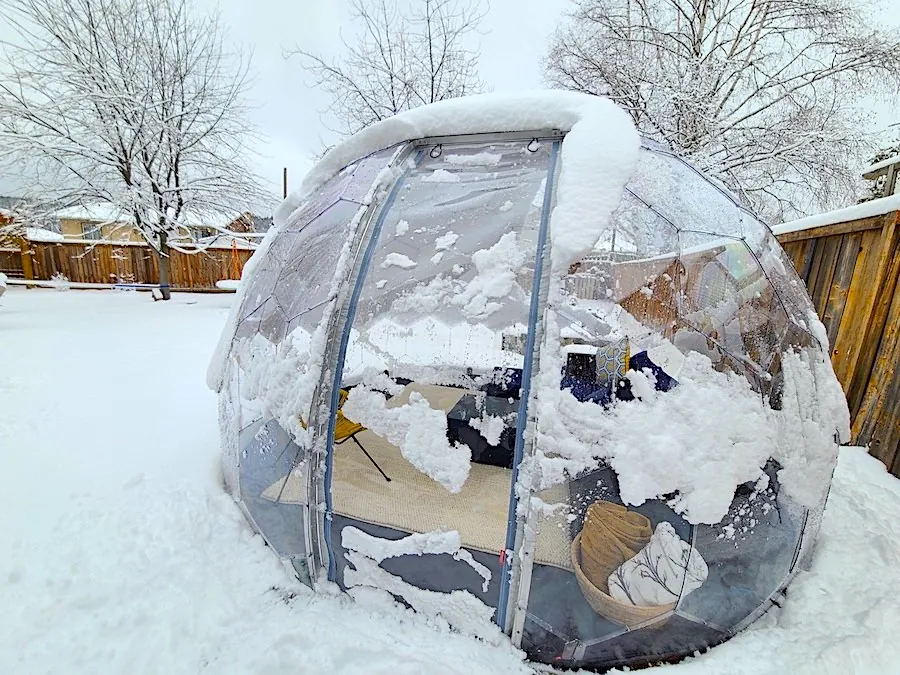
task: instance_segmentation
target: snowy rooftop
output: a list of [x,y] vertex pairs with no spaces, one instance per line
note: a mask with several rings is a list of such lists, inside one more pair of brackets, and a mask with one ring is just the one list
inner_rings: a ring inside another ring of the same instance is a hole
[[873,164],[865,170],[863,176],[866,178],[874,178],[877,173],[891,165],[900,163],[900,155],[895,155],[893,156]]
[[[68,219],[107,223],[129,223],[133,220],[132,216],[118,205],[106,203],[96,203],[85,205],[77,205],[58,211],[53,215],[60,219]],[[201,213],[190,213],[183,217],[183,222],[189,227],[225,227],[236,219],[241,214],[227,215],[223,213],[205,212]]]

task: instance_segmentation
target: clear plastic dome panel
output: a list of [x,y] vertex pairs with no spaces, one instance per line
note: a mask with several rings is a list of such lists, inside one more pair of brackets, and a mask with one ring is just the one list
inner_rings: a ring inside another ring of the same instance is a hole
[[792,335],[794,347],[807,347],[817,343],[809,330],[809,319],[816,314],[812,304],[805,285],[800,278],[791,261],[767,227],[758,221],[748,217],[745,228],[749,233],[747,240],[748,245],[760,264],[776,293],[777,297],[794,328],[807,335]]
[[499,596],[498,556],[507,543],[507,520],[523,361],[521,352],[527,328],[534,261],[550,157],[550,144],[529,147],[527,142],[426,146],[396,186],[391,202],[386,203],[367,257],[349,331],[334,438],[332,493],[334,517],[331,533],[337,581],[346,587],[369,583],[359,571],[367,565],[357,530],[382,539],[403,539],[442,530],[457,536],[462,553],[396,557],[382,562],[382,584],[415,606],[418,591],[449,592],[465,589],[481,602],[489,620]]
[[264,422],[260,421],[244,429],[239,436],[240,468],[240,496],[257,528],[264,536],[268,544],[282,557],[305,560],[307,554],[306,535],[307,502],[305,481],[297,477],[292,471],[296,467],[301,451],[283,429],[273,421]]
[[[531,515],[536,531],[523,644],[542,661],[582,666],[639,665],[714,645],[771,606],[793,573],[808,513],[780,491],[773,456],[779,451],[767,411],[781,408],[783,354],[797,347],[814,347],[800,320],[809,302],[781,264],[784,256],[772,234],[720,189],[674,156],[643,150],[636,175],[593,252],[553,284],[540,382],[558,381],[559,393],[542,389],[538,396],[540,424],[535,442],[542,508]],[[725,494],[715,490],[725,477],[698,458],[720,452],[722,446],[734,448],[734,467],[746,461],[750,476],[769,458],[764,477]],[[714,441],[722,425],[736,431]]]
[[[236,366],[234,399],[239,411],[243,438],[249,429],[260,429],[268,435],[280,437],[287,433],[273,420],[262,421],[264,412],[272,406],[263,401],[274,394],[267,388],[270,380],[264,369],[274,357],[276,348],[290,335],[291,357],[306,370],[315,369],[319,365],[309,352],[313,333],[326,328],[321,323],[326,311],[334,305],[336,284],[349,272],[339,264],[347,244],[355,235],[359,217],[367,207],[338,198],[341,194],[368,195],[377,176],[393,154],[393,150],[375,154],[336,176],[302,208],[290,227],[276,234],[250,280],[232,350]],[[302,459],[294,451],[274,455],[263,452],[245,453],[240,460],[241,474],[250,471],[251,483],[241,482],[245,502],[261,514],[262,521],[273,525],[280,518],[293,518],[291,507],[299,504],[268,499],[259,493],[259,480],[266,479],[266,489],[278,478],[285,479],[292,466]],[[284,533],[276,529],[272,537],[280,543]],[[248,436],[248,443],[259,443]],[[308,411],[297,412],[302,416],[308,415]],[[294,532],[295,523],[288,530]]]
[[[709,237],[706,245],[685,250],[680,258],[683,268],[680,316],[685,326],[708,337],[734,360],[743,363],[742,373],[749,367],[753,382],[758,385],[767,381],[770,366],[781,351],[781,339],[786,328],[787,317],[771,283],[745,241]],[[762,390],[767,394],[768,387],[763,385]]]
[[337,264],[350,233],[349,228],[361,207],[357,203],[341,200],[329,207],[301,231],[292,236],[273,294],[287,321],[291,321],[326,302],[333,292]]
[[[696,529],[663,501],[651,500],[638,507],[626,506],[620,497],[617,475],[610,467],[603,466],[537,495],[545,503],[554,505],[555,516],[541,518],[535,542],[535,564],[532,572],[523,644],[532,645],[543,652],[545,662],[601,667],[636,659],[660,659],[692,649],[701,649],[724,637],[720,630],[674,614],[679,600],[705,582],[705,563],[692,547]],[[630,556],[641,543],[648,546],[642,555]]]
[[346,167],[307,198],[306,202],[291,216],[285,226],[285,231],[290,232],[300,231],[332,205],[342,199],[362,205],[381,171],[386,168],[397,151],[396,146],[377,152]]
[[593,256],[607,254],[623,259],[670,255],[679,251],[678,230],[674,224],[652,209],[631,191],[626,190],[618,207],[612,216],[609,231],[595,244]]
[[724,520],[715,526],[699,525],[692,546],[708,563],[708,581],[695,592],[683,597],[678,606],[678,613],[729,633],[755,613],[768,609],[772,603],[780,601],[779,592],[786,584],[795,567],[807,512],[784,495],[777,481],[778,465],[771,461],[766,469],[765,480],[740,487]]
[[680,229],[733,237],[739,239],[744,237],[742,209],[723,191],[682,160],[672,155],[642,148],[635,174],[626,189],[656,210],[664,217]]

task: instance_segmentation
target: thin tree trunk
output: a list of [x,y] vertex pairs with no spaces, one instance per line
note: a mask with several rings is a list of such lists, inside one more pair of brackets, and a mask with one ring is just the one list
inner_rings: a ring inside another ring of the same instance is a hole
[[156,254],[158,263],[160,288],[161,294],[163,300],[169,300],[171,297],[169,277],[169,266],[170,262],[169,249],[167,242],[167,233],[161,232],[159,242],[159,249]]

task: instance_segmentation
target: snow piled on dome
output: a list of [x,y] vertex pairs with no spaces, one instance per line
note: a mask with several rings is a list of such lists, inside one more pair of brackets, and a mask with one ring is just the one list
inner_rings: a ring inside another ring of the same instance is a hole
[[[366,128],[334,148],[310,171],[297,191],[289,195],[274,213],[275,226],[283,225],[310,195],[345,166],[372,153],[404,141],[433,137],[495,132],[549,130],[567,132],[562,144],[561,163],[564,168],[557,185],[557,202],[551,222],[551,246],[554,270],[558,271],[588,252],[602,234],[610,215],[618,204],[624,187],[636,164],[640,139],[628,115],[609,100],[576,92],[558,91],[539,91],[516,94],[485,94],[442,101],[402,113]],[[553,228],[554,221],[565,225]]]

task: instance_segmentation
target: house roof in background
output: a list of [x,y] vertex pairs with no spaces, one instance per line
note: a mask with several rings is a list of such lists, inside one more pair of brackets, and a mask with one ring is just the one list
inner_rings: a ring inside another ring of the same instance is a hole
[[[59,210],[54,215],[60,219],[68,219],[88,221],[103,223],[133,223],[133,217],[118,205],[107,203],[95,203],[84,205],[78,205]],[[236,212],[232,215],[221,212],[206,211],[189,213],[183,218],[184,224],[190,227],[225,227],[242,215]]]
[[252,228],[255,233],[265,233],[273,224],[273,216],[264,216],[252,215]]
[[871,179],[876,178],[878,174],[891,165],[900,163],[900,155],[895,155],[872,165],[866,169],[863,175],[864,178]]

